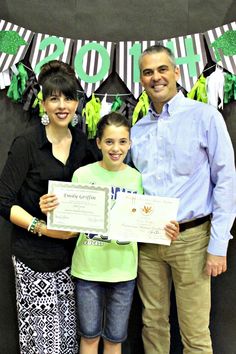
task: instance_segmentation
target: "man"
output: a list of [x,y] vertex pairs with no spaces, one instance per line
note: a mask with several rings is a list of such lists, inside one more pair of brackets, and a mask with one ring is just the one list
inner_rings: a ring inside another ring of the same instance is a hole
[[157,45],[145,49],[140,58],[140,66],[141,82],[152,102],[148,113],[131,130],[132,147],[131,156],[135,166],[142,174],[145,194],[180,198],[180,205],[177,218],[180,224],[180,236],[169,246],[146,244],[140,244],[139,272],[138,285],[143,305],[143,340],[146,354],[168,354],[170,346],[169,322],[170,294],[172,279],[175,289],[178,317],[182,341],[185,354],[196,353],[212,354],[212,347],[209,329],[210,299],[210,276],[216,276],[226,271],[227,266],[226,255],[231,229],[235,216],[235,173],[233,148],[222,116],[214,107],[184,97],[182,92],[177,92],[176,83],[179,77],[179,70],[176,66],[172,52],[163,46]]

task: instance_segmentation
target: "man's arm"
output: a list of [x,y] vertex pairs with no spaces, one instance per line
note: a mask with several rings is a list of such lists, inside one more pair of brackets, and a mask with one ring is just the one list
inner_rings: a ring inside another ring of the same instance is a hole
[[208,154],[210,166],[211,180],[213,184],[212,205],[211,235],[208,250],[205,270],[208,275],[215,276],[219,275],[227,270],[227,263],[226,254],[229,240],[232,238],[230,231],[235,218],[236,194],[236,180],[234,160],[234,153],[230,137],[227,130],[224,120],[220,113],[216,110],[214,117],[212,118],[208,133]]

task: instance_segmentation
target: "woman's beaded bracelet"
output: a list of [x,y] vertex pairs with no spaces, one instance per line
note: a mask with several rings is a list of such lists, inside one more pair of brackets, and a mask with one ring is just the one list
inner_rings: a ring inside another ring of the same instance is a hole
[[38,218],[34,217],[33,217],[30,224],[29,225],[27,229],[30,232],[34,234],[36,234],[37,233],[40,238],[42,235],[42,227],[47,224],[46,223],[44,220],[39,220]]
[[36,226],[39,221],[39,219],[35,217],[33,217],[30,224],[29,225],[27,229],[28,231],[35,234],[36,232]]
[[42,235],[42,227],[47,224],[46,223],[44,220],[38,220],[38,221],[35,228],[35,233],[37,233],[40,238]]

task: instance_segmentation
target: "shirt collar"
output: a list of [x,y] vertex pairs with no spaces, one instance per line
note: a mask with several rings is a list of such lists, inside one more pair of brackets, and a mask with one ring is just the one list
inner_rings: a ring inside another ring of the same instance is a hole
[[177,110],[180,105],[181,105],[184,98],[185,98],[182,92],[183,91],[180,91],[168,102],[169,106],[169,114],[170,116],[174,114]]
[[162,115],[166,115],[171,116],[172,114],[175,110],[177,106],[178,104],[179,106],[179,101],[183,99],[181,98],[185,96],[183,94],[180,90],[172,99],[165,104],[164,105],[161,113],[157,113],[155,110],[153,103],[152,101],[148,110],[151,116],[151,119],[157,119]]
[[152,101],[149,107],[148,111],[150,114],[151,119],[153,120],[157,120],[160,116],[160,114],[156,112],[154,106]]
[[[42,148],[47,145],[51,145],[51,144],[46,135],[46,130],[44,125],[40,124],[39,127],[39,134],[38,138],[39,144],[39,148]],[[71,124],[70,126],[69,124],[69,128],[71,132],[72,136],[72,141],[74,140],[73,138],[77,133],[76,129],[72,128]]]

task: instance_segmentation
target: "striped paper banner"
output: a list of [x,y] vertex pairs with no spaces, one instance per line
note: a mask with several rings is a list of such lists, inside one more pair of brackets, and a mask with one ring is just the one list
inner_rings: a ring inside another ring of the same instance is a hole
[[[204,33],[208,46],[212,59],[220,64],[224,68],[235,75],[236,75],[236,21],[216,28],[208,31]],[[223,45],[229,46],[228,45],[234,45],[233,55],[225,55]],[[228,38],[227,37],[229,34],[230,30],[232,35],[231,41],[234,41],[234,43],[227,43]],[[216,41],[220,42],[222,43],[213,43]]]
[[13,31],[17,32],[20,37],[28,44],[24,45],[20,45],[16,54],[9,54],[2,52],[0,52],[0,72],[3,72],[10,68],[12,65],[16,64],[24,58],[27,51],[30,43],[35,33],[31,31],[19,26],[15,24],[13,24],[4,20],[0,20],[0,31]]
[[[78,79],[87,97],[91,96],[94,91],[105,81],[110,74],[112,70],[112,66],[114,54],[114,49],[115,45],[113,42],[101,41],[77,40],[74,45],[72,59],[72,63],[77,74]],[[81,72],[84,75],[80,75]]]
[[207,61],[203,38],[202,34],[194,34],[180,37],[157,41],[156,40],[144,41],[141,42],[137,41],[120,42],[117,44],[116,55],[116,70],[121,79],[123,80],[128,88],[137,100],[143,89],[138,77],[137,72],[139,71],[138,64],[138,56],[148,47],[159,43],[170,48],[173,52],[176,58],[176,62],[180,69],[180,80],[177,82],[189,92],[202,72]]
[[40,68],[43,64],[52,60],[60,60],[66,63],[70,64],[72,49],[73,44],[73,40],[69,38],[59,37],[41,33],[37,33],[34,38],[32,45],[30,56],[29,60],[32,68],[36,75],[37,76],[39,74]]

